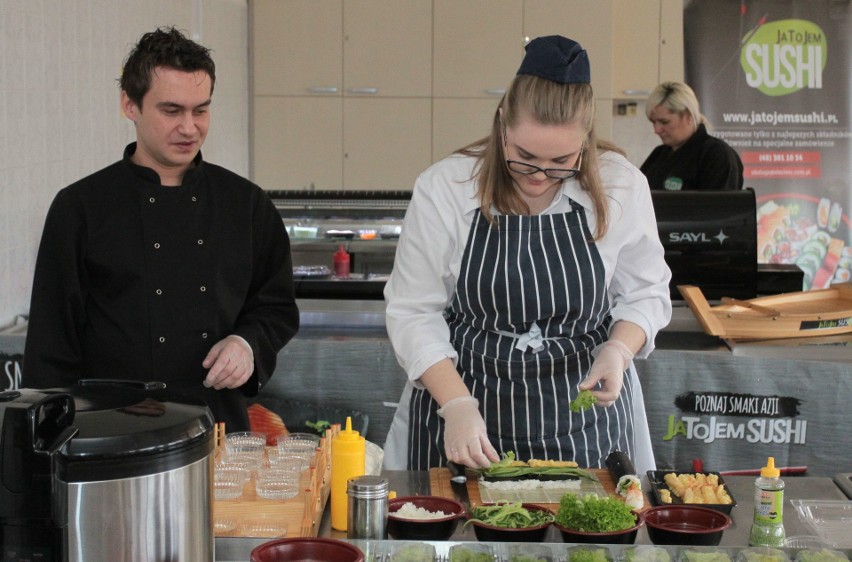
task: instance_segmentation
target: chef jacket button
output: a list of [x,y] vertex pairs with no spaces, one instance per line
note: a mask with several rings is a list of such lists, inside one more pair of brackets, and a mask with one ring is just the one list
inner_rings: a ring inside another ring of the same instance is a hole
[[207,339],[208,335],[207,332],[203,332],[201,335],[201,336],[203,339]]
[[206,292],[206,286],[201,286],[200,289],[201,292]]
[[200,239],[197,241],[198,245],[202,245],[204,243],[203,240],[204,239]]
[[152,196],[149,200],[150,203],[154,203],[155,202],[155,198],[153,197]]
[[194,196],[190,199],[194,202],[198,201],[196,200],[198,199]]
[[156,291],[155,291],[157,295],[162,295],[162,290],[160,289],[156,289]]
[[160,343],[164,343],[165,342],[165,338],[161,336],[160,338],[159,336],[159,341]]
[[160,248],[160,244],[158,243],[154,243],[153,245],[155,249],[159,249]]

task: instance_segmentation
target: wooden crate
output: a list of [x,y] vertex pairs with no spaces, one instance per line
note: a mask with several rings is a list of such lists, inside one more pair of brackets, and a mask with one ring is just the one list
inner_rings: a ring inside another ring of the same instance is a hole
[[[246,482],[243,496],[233,500],[213,500],[214,535],[219,536],[241,537],[256,536],[270,537],[283,535],[247,532],[242,528],[248,521],[266,517],[272,522],[285,528],[287,537],[310,537],[317,536],[322,515],[329,497],[331,480],[331,442],[333,434],[339,431],[339,426],[333,426],[321,440],[310,468],[301,474],[300,490],[297,496],[286,500],[272,500],[256,497],[254,477]],[[222,448],[217,446],[215,456],[220,456]],[[233,528],[222,523],[226,520],[233,524]]]

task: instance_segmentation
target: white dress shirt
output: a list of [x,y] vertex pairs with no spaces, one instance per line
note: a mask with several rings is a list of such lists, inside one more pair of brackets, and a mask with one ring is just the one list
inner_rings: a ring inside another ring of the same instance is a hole
[[[404,221],[396,253],[393,270],[385,289],[387,331],[400,364],[414,385],[425,370],[446,357],[456,361],[457,355],[449,340],[449,329],[443,314],[453,297],[474,213],[479,207],[473,175],[476,158],[459,155],[453,155],[429,167],[417,179]],[[623,319],[642,327],[647,341],[636,357],[645,357],[653,350],[655,334],[669,322],[671,315],[669,284],[671,273],[664,260],[664,251],[659,239],[650,192],[645,176],[622,156],[611,151],[599,156],[601,178],[609,204],[609,227],[605,236],[595,243],[604,265],[613,323]],[[596,217],[592,201],[576,179],[565,180],[544,214],[571,212],[570,199],[584,207],[591,232],[595,233]]]

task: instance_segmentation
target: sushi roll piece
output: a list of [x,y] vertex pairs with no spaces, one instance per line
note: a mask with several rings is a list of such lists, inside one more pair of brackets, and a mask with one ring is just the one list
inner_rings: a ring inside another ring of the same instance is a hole
[[835,202],[832,206],[828,217],[827,228],[830,232],[835,232],[838,228],[840,224],[842,212],[842,208],[839,203]]
[[821,198],[818,204],[817,213],[817,221],[818,225],[822,228],[826,228],[828,224],[830,210],[831,206],[831,202],[826,198]]
[[644,496],[641,487],[641,483],[637,475],[627,474],[620,478],[616,486],[617,493],[624,498],[624,503],[636,510],[641,509],[644,505]]

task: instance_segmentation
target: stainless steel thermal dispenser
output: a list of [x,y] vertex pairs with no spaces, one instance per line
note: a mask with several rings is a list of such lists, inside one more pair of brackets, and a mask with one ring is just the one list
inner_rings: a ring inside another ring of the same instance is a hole
[[165,391],[160,383],[92,380],[73,387],[44,390],[23,389],[0,392],[0,539],[2,560],[33,559],[66,561],[117,560],[133,562],[192,560],[213,560],[212,507],[210,488],[214,445],[212,416],[203,402]]

